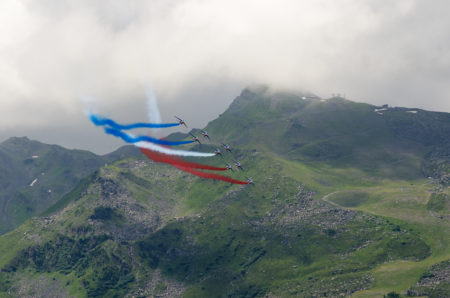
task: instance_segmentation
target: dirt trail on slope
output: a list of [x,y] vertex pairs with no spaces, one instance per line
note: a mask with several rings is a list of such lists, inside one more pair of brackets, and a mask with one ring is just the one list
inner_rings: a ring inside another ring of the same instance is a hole
[[328,201],[328,197],[337,193],[341,191],[336,191],[331,193],[330,193],[322,197],[321,200],[334,206],[339,208],[343,208],[343,207],[334,202],[333,202],[329,200]]

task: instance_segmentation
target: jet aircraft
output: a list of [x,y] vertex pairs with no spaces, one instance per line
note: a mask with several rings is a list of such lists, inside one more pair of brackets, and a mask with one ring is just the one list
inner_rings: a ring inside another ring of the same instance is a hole
[[200,143],[199,138],[191,133],[189,133],[193,138],[194,142],[199,142],[197,143],[201,144],[201,141]]
[[185,125],[183,126],[187,127],[186,123],[185,122],[185,121],[180,118],[176,116],[173,116],[179,121],[177,122],[181,125]]
[[225,150],[230,152],[231,154],[232,150],[231,152],[231,147],[229,145],[222,143],[223,146]]
[[239,161],[235,161],[234,163],[236,167],[237,168],[241,170],[244,170],[240,162]]
[[207,132],[203,130],[201,130],[201,133],[203,137],[208,139],[209,141],[210,138]]

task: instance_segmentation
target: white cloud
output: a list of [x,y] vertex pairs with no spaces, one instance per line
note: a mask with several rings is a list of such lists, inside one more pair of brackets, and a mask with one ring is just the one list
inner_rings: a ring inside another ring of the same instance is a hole
[[[304,88],[325,96],[335,92],[346,93],[351,100],[419,107],[450,112],[450,50],[450,21],[445,14],[450,8],[450,3],[446,0],[429,2],[417,0],[382,1],[332,0],[305,1],[289,0],[268,1],[202,0],[170,1],[33,0],[23,1],[7,0],[0,2],[0,109],[0,127],[7,128],[29,125],[47,127],[56,121],[70,118],[82,122],[82,104],[79,99],[80,95],[92,95],[104,100],[102,107],[111,111],[123,111],[124,107],[133,102],[141,108],[127,108],[130,113],[143,108],[144,87],[151,83],[170,116],[178,111],[191,109],[192,103],[201,104],[206,112],[194,120],[194,125],[203,125],[225,107],[241,87],[253,83],[267,83],[276,87],[294,89]],[[219,95],[211,97],[213,87],[217,88]],[[200,98],[187,97],[186,94],[194,94]]]

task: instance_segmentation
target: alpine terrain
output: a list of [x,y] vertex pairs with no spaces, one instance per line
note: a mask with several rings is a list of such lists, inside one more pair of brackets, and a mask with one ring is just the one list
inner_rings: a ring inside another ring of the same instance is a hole
[[[229,144],[233,150],[208,159],[192,158],[188,160],[220,166],[240,160],[244,170],[226,171],[228,176],[241,180],[252,179],[253,184],[237,185],[195,177],[168,165],[153,162],[129,146],[105,156],[43,144],[23,138],[13,138],[0,144],[0,232],[12,230],[0,236],[0,297],[340,297],[344,296],[371,297],[406,295],[413,296],[448,297],[450,292],[450,114],[415,109],[384,106],[378,107],[337,97],[322,99],[310,94],[293,94],[260,86],[243,90],[226,111],[205,127],[212,140],[183,147],[211,153],[223,143]],[[175,133],[167,139],[180,140],[188,138],[187,134]]]

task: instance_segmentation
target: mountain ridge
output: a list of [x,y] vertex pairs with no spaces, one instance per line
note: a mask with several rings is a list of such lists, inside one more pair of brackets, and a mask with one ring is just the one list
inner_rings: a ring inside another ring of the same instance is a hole
[[12,137],[0,144],[0,234],[8,231],[32,216],[38,214],[60,199],[65,194],[78,184],[81,179],[107,163],[130,156],[139,156],[139,151],[131,146],[121,148],[109,154],[100,156],[85,150],[66,149],[58,145],[49,145],[23,137]]
[[[386,107],[380,113],[375,105],[352,102],[343,98],[319,99],[306,99],[287,93],[276,93],[277,100],[273,100],[273,95],[265,89],[256,93],[246,88],[220,117],[208,123],[206,129],[212,133],[221,135],[226,143],[231,136],[236,145],[243,146],[247,143],[255,144],[288,158],[304,162],[321,160],[339,166],[351,164],[372,169],[377,167],[377,163],[384,163],[384,159],[407,160],[401,165],[407,168],[406,173],[414,172],[417,177],[423,174],[448,181],[448,167],[443,171],[437,170],[443,167],[441,160],[450,157],[450,113],[432,112],[416,109]],[[410,157],[413,156],[422,159],[423,164],[418,168],[412,169],[410,165],[415,162]],[[382,166],[395,171],[388,163]],[[386,158],[381,158],[380,154],[384,154]],[[264,119],[274,119],[271,121],[264,121]],[[417,113],[408,113],[413,110]]]

